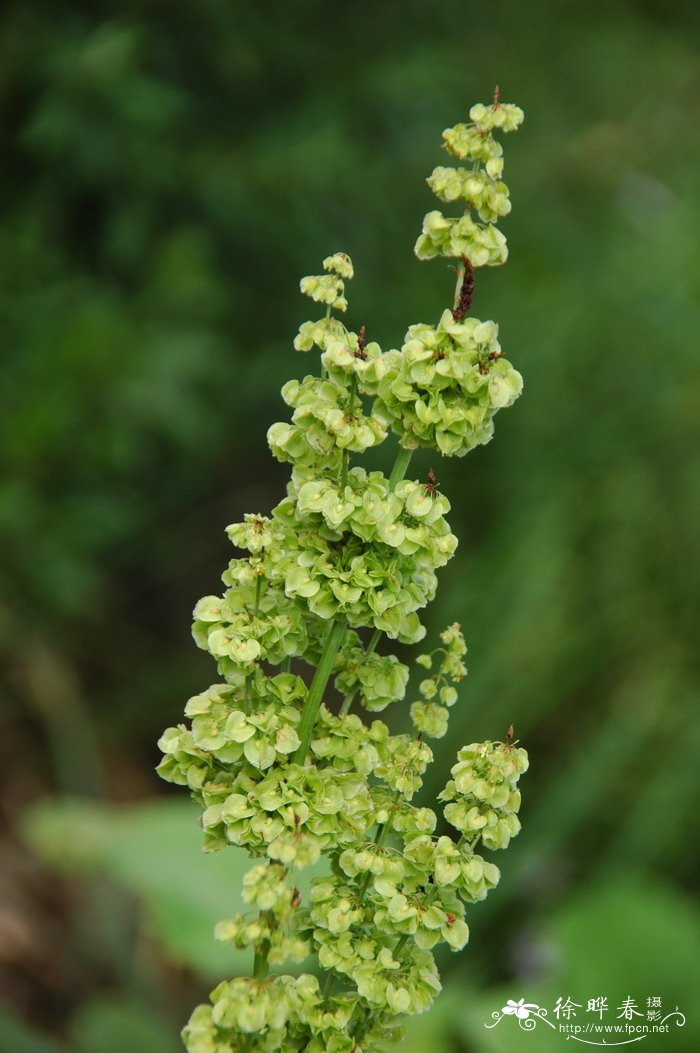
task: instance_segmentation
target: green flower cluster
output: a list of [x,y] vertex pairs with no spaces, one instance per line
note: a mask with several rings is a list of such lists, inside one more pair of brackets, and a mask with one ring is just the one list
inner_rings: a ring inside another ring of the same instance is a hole
[[421,234],[415,246],[415,252],[419,259],[431,259],[437,256],[468,257],[475,266],[498,266],[506,262],[508,255],[507,244],[504,235],[492,224],[483,225],[474,221],[468,213],[458,218],[446,218],[440,210],[431,210],[424,218]]
[[347,331],[342,337],[330,336],[325,342],[321,361],[328,377],[337,384],[345,385],[354,378],[357,391],[366,395],[375,395],[378,384],[385,371],[385,358],[382,354],[380,346],[375,341],[363,344],[358,334]]
[[[444,146],[454,157],[471,162],[471,168],[437,166],[427,181],[434,193],[444,202],[464,201],[465,211],[463,217],[447,218],[438,210],[429,212],[425,218],[421,234],[415,246],[416,255],[423,260],[437,256],[467,257],[474,267],[500,265],[507,260],[507,247],[505,238],[495,225],[495,221],[511,212],[508,187],[500,179],[503,170],[502,147],[493,137],[492,132],[497,129],[505,132],[516,131],[525,116],[517,106],[501,103],[496,94],[492,106],[476,105],[470,110],[471,124],[459,124],[443,131]],[[481,223],[472,219],[470,211],[475,211]]]
[[310,1009],[318,1004],[318,983],[314,976],[304,975],[297,977],[283,975],[261,981],[241,977],[220,983],[211,995],[212,1006],[199,1006],[182,1034],[188,1053],[229,1053],[245,1049],[250,1036],[256,1035],[255,1049],[267,1053],[290,1049],[299,1050],[304,1047],[299,1043],[290,1044],[289,1039]]
[[409,678],[409,668],[391,654],[381,655],[362,647],[356,634],[347,634],[351,641],[338,655],[335,668],[338,672],[335,679],[335,686],[344,695],[353,697],[357,694],[363,707],[371,712],[379,712],[387,708],[390,703],[404,698]]
[[294,349],[303,352],[309,352],[315,347],[325,350],[327,341],[334,338],[342,340],[346,331],[345,327],[341,321],[329,316],[314,322],[309,321],[302,323],[294,340]]
[[504,183],[494,181],[484,172],[473,172],[463,169],[440,166],[435,168],[428,182],[434,193],[443,201],[450,202],[460,199],[469,201],[482,220],[492,222],[509,213],[511,209],[508,193],[508,189]]
[[304,974],[298,977],[282,976],[263,980],[240,978],[220,984],[212,993],[212,1006],[198,1006],[182,1035],[189,1053],[233,1053],[248,1049],[261,1053],[303,1051],[307,1053],[350,1053],[386,1047],[399,1033],[393,1016],[388,1020],[379,1015],[365,1021],[361,1030],[362,1042],[361,1048],[348,1029],[361,1000],[359,996],[343,995],[324,998],[315,976]]
[[239,914],[217,924],[214,935],[216,939],[242,949],[250,947],[256,950],[264,949],[268,966],[281,965],[286,961],[301,962],[309,955],[309,944],[297,934],[295,921],[300,900],[299,890],[288,885],[286,869],[279,864],[257,864],[243,878],[243,899],[258,910],[251,915]]
[[520,823],[517,815],[520,805],[520,793],[516,788],[518,777],[528,769],[528,758],[525,750],[509,744],[486,742],[467,745],[458,752],[458,762],[451,770],[452,778],[438,799],[450,802],[444,810],[446,820],[468,838],[480,839],[485,847],[492,849],[506,848],[511,838],[520,831]]
[[303,681],[288,674],[281,674],[273,678],[265,678],[258,668],[253,675],[249,690],[251,713],[236,708],[236,690],[229,685],[217,685],[190,700],[185,709],[185,715],[192,718],[191,728],[193,744],[199,748],[209,751],[220,761],[230,763],[240,760],[243,755],[254,767],[263,770],[295,751],[300,744],[295,728],[299,721],[299,710],[293,704],[305,695]]
[[199,601],[194,610],[193,636],[197,644],[217,659],[219,670],[223,675],[248,666],[252,661],[264,659],[277,665],[288,656],[298,654],[304,647],[306,632],[302,611],[287,600],[283,588],[268,584],[259,597],[256,605],[259,577],[254,585],[235,579],[235,564],[225,577],[232,583],[222,597],[208,596]]
[[332,308],[343,311],[347,310],[347,301],[344,295],[344,282],[335,275],[329,274],[328,275],[308,276],[301,279],[300,286],[301,292],[316,301],[326,304]]
[[522,377],[501,355],[497,325],[468,318],[463,321],[455,321],[451,311],[445,311],[436,327],[420,324],[410,326],[401,351],[388,351],[386,372],[380,384],[376,412],[387,427],[391,426],[401,437],[401,443],[409,449],[424,446],[435,447],[445,456],[462,456],[475,447],[490,442],[494,429],[493,419],[497,411],[512,404],[522,391]]
[[[517,780],[528,764],[524,750],[491,741],[462,749],[443,793],[446,819],[462,836],[448,837],[433,809],[413,803],[433,754],[425,739],[443,737],[465,668],[466,647],[459,624],[448,626],[435,649],[416,658],[422,674],[409,709],[414,731],[394,734],[385,723],[350,712],[354,702],[372,714],[406,698],[410,669],[384,647],[383,636],[414,644],[426,634],[417,614],[435,595],[438,574],[458,545],[445,518],[451,508],[431,469],[426,481],[406,478],[411,452],[422,446],[457,457],[491,438],[495,412],[513,402],[523,386],[520,376],[501,356],[495,323],[466,318],[473,291],[471,267],[505,260],[505,241],[493,222],[510,211],[508,190],[500,181],[503,151],[490,132],[517,127],[520,110],[496,102],[470,111],[472,123],[445,131],[445,143],[454,156],[472,161],[472,170],[438,167],[428,182],[444,201],[463,199],[477,215],[450,220],[431,212],[416,251],[423,257],[440,253],[467,257],[458,284],[458,304],[435,325],[411,325],[401,350],[384,351],[332,315],[348,308],[344,285],[354,274],[351,258],[339,252],[323,260],[323,273],[302,278],[301,291],[326,308],[325,318],[303,323],[293,344],[298,351],[319,350],[319,370],[283,385],[282,397],[292,411],[291,420],[274,423],[267,435],[273,455],[292,467],[286,495],[268,515],[251,514],[226,529],[237,552],[222,575],[224,594],[205,596],[194,608],[193,638],[216,662],[220,682],[187,701],[184,723],[168,729],[160,739],[162,778],[188,788],[200,807],[205,851],[236,845],[255,861],[243,880],[246,909],[217,925],[216,939],[251,952],[253,975],[224,982],[212,992],[210,1004],[196,1009],[182,1035],[189,1053],[230,1053],[244,1049],[290,1053],[372,1053],[398,1037],[403,1017],[428,1010],[441,988],[433,951],[443,945],[456,952],[469,940],[468,909],[497,885],[500,871],[474,848],[503,848],[519,829]],[[355,458],[385,441],[392,430],[401,441],[390,475],[354,464]],[[286,975],[285,962],[303,962],[312,955],[327,974],[322,987],[313,974]],[[302,898],[293,872],[320,862],[327,864]],[[325,694],[331,680],[343,700],[335,713]]]
[[[392,520],[394,504],[386,511],[385,522],[378,504],[373,523],[365,506],[355,507],[360,469],[351,469],[345,487],[333,483],[326,491],[323,480],[311,483],[303,498],[291,496],[275,508],[275,517],[285,530],[285,555],[274,572],[283,575],[287,597],[303,599],[311,612],[323,619],[342,617],[353,627],[371,626],[405,642],[416,642],[424,633],[416,612],[433,598],[437,585],[436,570],[447,562],[456,547],[456,539],[442,519],[428,525],[409,515],[400,497],[396,520]],[[304,511],[299,503],[318,505],[319,511]]]
[[[315,301],[326,305],[329,312],[333,310],[346,311],[348,304],[345,295],[344,279],[351,280],[355,274],[351,259],[346,253],[338,252],[324,259],[323,267],[327,274],[302,277],[300,284],[300,292]],[[325,319],[315,323],[304,323],[294,344],[297,350],[308,351],[314,346],[324,347],[325,339],[330,335],[340,335],[344,329],[342,324],[330,318],[328,313]]]
[[322,454],[327,450],[329,442],[338,449],[361,453],[386,439],[386,433],[377,417],[363,413],[361,403],[353,392],[332,381],[308,375],[303,381],[290,380],[282,389],[282,396],[287,404],[296,409],[291,419],[298,435],[302,436],[311,451]]

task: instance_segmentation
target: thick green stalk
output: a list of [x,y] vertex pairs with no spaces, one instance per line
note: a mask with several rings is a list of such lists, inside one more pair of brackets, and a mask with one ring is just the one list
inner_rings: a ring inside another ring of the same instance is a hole
[[413,450],[400,447],[393,467],[389,479],[389,489],[393,490],[399,482],[403,480],[406,474],[411,458],[413,454]]
[[270,948],[269,941],[265,941],[257,947],[255,953],[253,973],[254,979],[263,980],[267,978],[269,971],[268,955]]
[[300,745],[292,759],[300,765],[304,762],[325,690],[339,649],[346,631],[347,625],[345,618],[336,616],[331,622],[322,653],[306,698],[298,731]]
[[254,616],[257,616],[259,612],[260,598],[261,600],[263,581],[263,575],[258,575],[256,579],[256,587],[254,603]]
[[341,497],[343,496],[347,481],[349,466],[349,453],[347,449],[344,449],[342,455],[340,480],[339,489]]
[[330,971],[329,971],[327,975],[326,981],[323,988],[322,997],[325,1001],[330,995],[336,979],[336,974]]

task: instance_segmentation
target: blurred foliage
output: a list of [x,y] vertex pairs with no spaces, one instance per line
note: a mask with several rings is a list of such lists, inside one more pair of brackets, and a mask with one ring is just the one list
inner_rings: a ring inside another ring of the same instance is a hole
[[146,1006],[124,1000],[104,998],[87,1003],[78,1014],[71,1027],[71,1049],[78,1053],[122,1053],[125,1049],[150,1053],[181,1053],[182,1046],[175,1035],[169,1033],[162,1020]]
[[[628,899],[638,913],[618,916],[620,940],[653,911],[660,939],[631,947],[627,967],[672,965],[683,927],[672,887],[688,891],[697,879],[700,814],[696,809],[698,662],[700,380],[694,338],[698,328],[698,126],[700,59],[693,40],[700,20],[696,6],[649,0],[575,0],[570,4],[397,0],[371,5],[141,0],[9,0],[0,14],[0,112],[4,130],[0,289],[3,353],[0,393],[0,647],[9,673],[0,698],[4,816],[12,822],[23,806],[51,790],[124,800],[157,793],[154,740],[214,671],[189,639],[189,611],[197,597],[214,589],[229,548],[222,528],[246,511],[266,511],[280,494],[285,472],[266,453],[265,430],[283,412],[277,388],[308,365],[290,347],[305,310],[296,282],[330,251],[346,249],[357,264],[348,320],[387,347],[398,345],[409,322],[436,319],[452,292],[451,272],[412,258],[413,243],[432,198],[423,181],[440,157],[439,132],[499,84],[527,112],[523,132],[509,143],[508,176],[515,207],[505,226],[512,252],[508,268],[478,275],[475,313],[499,320],[504,350],[526,378],[525,396],[498,426],[497,442],[462,461],[434,464],[462,545],[428,618],[433,631],[459,619],[470,644],[470,676],[435,768],[444,775],[459,741],[500,736],[511,720],[531,752],[521,835],[509,853],[501,890],[473,914],[470,951],[445,963],[494,1009],[507,976],[518,976],[529,999],[541,975],[537,939],[555,917],[588,918],[574,957],[595,985],[608,955],[586,957],[590,932],[607,932]],[[148,1031],[156,1003],[175,1029],[201,989],[200,981],[155,978],[149,1004],[134,1001],[140,929],[123,894],[97,878],[94,893],[69,903],[70,935],[39,1023],[98,1053],[124,1013],[131,1049],[158,1050]],[[174,856],[167,882],[149,850],[150,828],[134,818],[133,873],[117,846],[129,825],[110,815],[92,825],[105,867],[153,906],[159,881],[174,899],[209,880],[235,910],[237,861]],[[670,890],[643,883],[585,915],[590,891],[623,863]],[[179,909],[182,930],[163,945],[176,960],[211,931],[195,908]],[[0,1019],[0,1049],[50,1051],[9,1017]],[[47,979],[28,975],[12,996],[17,1012],[31,1019]],[[164,824],[155,837],[179,837],[180,812],[155,812]],[[476,1032],[462,1030],[454,1041],[478,1051]]]
[[[22,833],[35,852],[54,870],[70,874],[106,873],[140,898],[145,909],[147,926],[172,962],[183,963],[209,981],[217,982],[224,976],[246,972],[248,964],[246,953],[214,941],[213,933],[216,922],[248,909],[241,896],[242,878],[250,863],[247,853],[234,847],[227,853],[205,855],[201,849],[201,831],[196,830],[197,809],[189,800],[163,799],[130,806],[115,807],[66,798],[60,801],[43,801],[23,812]],[[304,894],[320,867],[312,867],[298,875],[298,889]]]
[[188,801],[161,800],[121,809],[66,799],[60,803],[42,802],[24,814],[23,826],[28,842],[52,869],[71,874],[107,873],[143,899],[148,927],[173,962],[184,962],[213,982],[227,974],[235,975],[248,965],[242,952],[213,941],[215,922],[246,908],[240,897],[241,879],[248,865],[246,853],[236,851],[211,857],[203,854],[195,823],[197,813]]

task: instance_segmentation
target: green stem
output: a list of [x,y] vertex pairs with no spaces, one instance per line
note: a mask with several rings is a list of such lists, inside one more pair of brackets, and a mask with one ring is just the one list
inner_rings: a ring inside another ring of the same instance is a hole
[[329,972],[322,992],[322,999],[324,1000],[328,998],[334,985],[336,978],[336,974],[332,972]]
[[254,616],[258,615],[263,583],[263,576],[258,574],[256,581],[256,587],[254,603]]
[[269,973],[269,967],[268,956],[270,948],[269,940],[265,940],[256,948],[254,960],[253,976],[255,979],[262,980],[266,979]]
[[288,674],[291,670],[291,656],[287,656],[284,660],[282,664],[282,671]]
[[382,634],[382,630],[376,629],[369,641],[366,649],[365,650],[365,654],[370,654],[374,652]]
[[460,848],[466,845],[470,847],[474,853],[482,836],[479,833],[471,842],[467,837],[466,833],[462,834],[462,835],[457,843],[457,848]]
[[393,490],[400,481],[404,478],[413,454],[413,450],[400,447],[393,467],[389,479],[389,489]]
[[396,957],[406,943],[409,937],[409,934],[405,933],[399,939],[392,952],[392,956]]
[[377,847],[381,848],[391,828],[391,824],[398,805],[398,798],[397,798],[385,823],[379,826],[375,835],[375,843]]
[[[344,448],[342,452],[341,472],[339,488],[341,501],[347,481],[349,467],[350,457],[348,449]],[[353,374],[349,388],[348,401],[347,405],[349,414],[353,414],[355,402],[357,397],[358,378],[356,373]]]
[[341,500],[347,483],[347,479],[349,467],[349,453],[347,449],[344,449],[342,453],[341,470],[339,488]]
[[[375,630],[365,650],[365,655],[368,655],[374,652],[382,634],[381,630]],[[344,716],[348,711],[358,692],[357,687],[344,701],[339,712],[339,716]]]
[[[325,380],[327,376],[327,372],[321,358],[321,379]],[[326,309],[325,318],[326,321],[330,320],[331,316],[331,307],[329,304]]]
[[346,619],[336,616],[331,622],[322,653],[306,698],[298,731],[300,744],[293,758],[295,763],[300,764],[304,762],[325,690],[339,649],[346,631]]

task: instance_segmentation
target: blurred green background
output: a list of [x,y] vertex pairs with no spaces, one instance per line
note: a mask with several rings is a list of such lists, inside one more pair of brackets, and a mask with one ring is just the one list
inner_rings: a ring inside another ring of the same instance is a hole
[[521,836],[501,860],[502,887],[469,915],[473,939],[464,955],[445,958],[446,991],[435,1013],[413,1025],[403,1052],[476,1053],[561,1048],[564,1038],[519,1032],[512,1018],[490,1031],[482,1025],[510,997],[553,1007],[556,997],[662,998],[688,1014],[687,1027],[648,1044],[663,1051],[700,1049],[700,916],[694,895],[700,854],[698,672],[700,375],[697,369],[700,67],[697,7],[658,1],[546,3],[388,0],[379,3],[27,0],[2,5],[0,41],[0,104],[3,116],[0,439],[0,647],[6,674],[0,698],[0,927],[0,1053],[175,1053],[179,1026],[217,978],[251,964],[212,942],[213,921],[235,911],[243,862],[235,852],[203,857],[191,805],[155,777],[156,738],[215,672],[188,635],[191,606],[216,588],[230,550],[223,528],[247,511],[266,511],[279,498],[287,472],[267,454],[265,429],[285,414],[278,387],[309,366],[290,344],[308,309],[297,284],[328,253],[343,248],[356,262],[348,319],[386,347],[398,346],[409,323],[436,320],[451,295],[454,279],[444,262],[418,263],[411,252],[423,215],[435,203],[423,180],[441,159],[440,132],[500,84],[504,98],[524,106],[527,123],[504,143],[514,211],[503,224],[512,252],[507,268],[478,273],[475,315],[498,320],[505,352],[525,376],[525,396],[497,421],[496,442],[456,462],[418,456],[418,472],[435,466],[461,546],[427,619],[433,632],[459,619],[470,646],[470,673],[427,790],[443,784],[457,746],[476,737],[500,737],[511,720],[531,753]]

